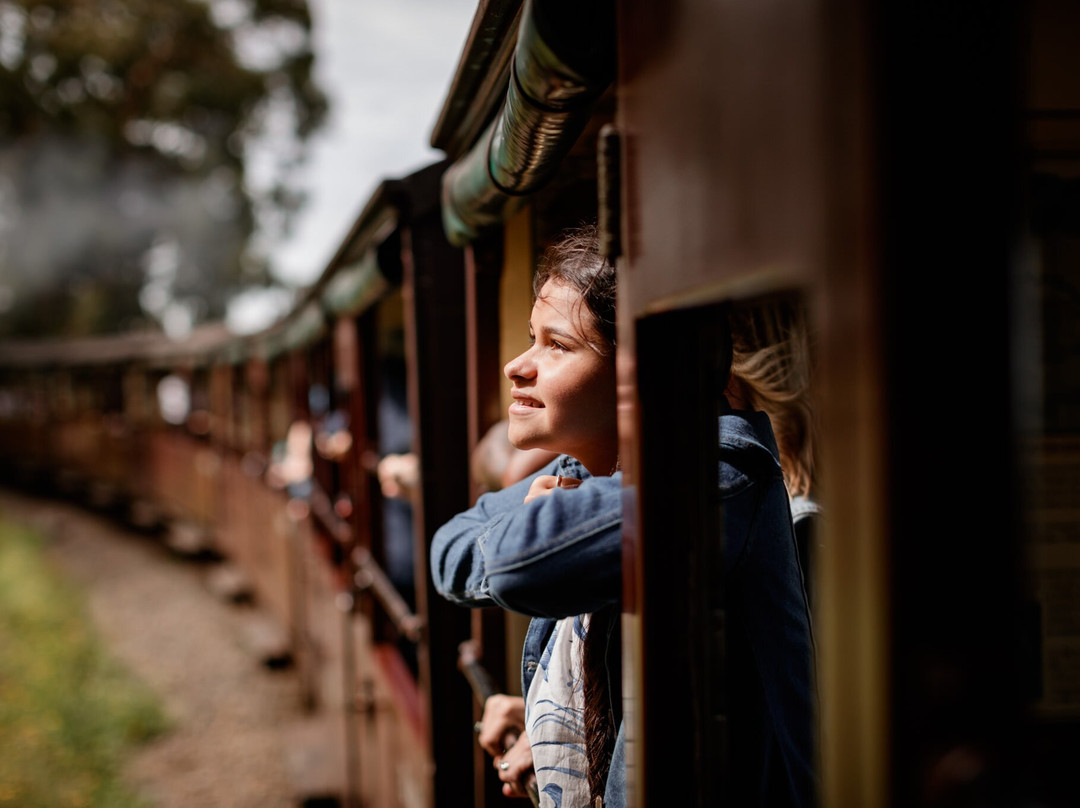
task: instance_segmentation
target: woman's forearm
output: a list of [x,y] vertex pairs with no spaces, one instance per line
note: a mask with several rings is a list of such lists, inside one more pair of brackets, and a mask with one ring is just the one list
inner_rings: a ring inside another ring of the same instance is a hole
[[598,477],[587,479],[576,489],[556,490],[509,513],[488,531],[483,544],[489,596],[506,608],[529,615],[558,618],[590,612],[618,600],[621,590],[622,487],[620,475],[614,478]]
[[[488,594],[485,554],[482,547],[488,533],[508,514],[521,506],[530,486],[532,476],[508,488],[482,495],[473,507],[453,517],[436,531],[430,550],[430,567],[435,588],[444,597],[453,602],[474,607],[494,605]],[[548,473],[557,466],[553,462],[536,473]]]
[[535,616],[561,617],[588,612],[617,600],[621,589],[621,476],[589,478],[577,489],[559,490],[524,505],[522,501],[532,478],[503,491],[482,496],[474,508],[459,515],[438,530],[432,545],[431,564],[436,588],[447,599],[475,607],[497,603],[511,610]]

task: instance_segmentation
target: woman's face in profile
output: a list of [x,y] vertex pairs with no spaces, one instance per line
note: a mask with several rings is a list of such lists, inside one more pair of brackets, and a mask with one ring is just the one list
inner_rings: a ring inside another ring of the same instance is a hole
[[549,281],[544,286],[532,310],[530,322],[531,348],[505,365],[504,373],[511,380],[513,401],[509,408],[509,439],[519,449],[539,448],[573,455],[594,474],[608,474],[614,465],[618,449],[614,361],[613,352],[596,328],[592,316],[577,291],[561,283]]

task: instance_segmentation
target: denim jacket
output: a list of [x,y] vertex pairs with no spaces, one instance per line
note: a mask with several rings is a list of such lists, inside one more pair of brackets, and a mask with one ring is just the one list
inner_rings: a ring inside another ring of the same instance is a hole
[[[725,517],[724,571],[729,615],[728,669],[733,691],[729,747],[732,751],[732,792],[738,805],[812,805],[812,647],[809,618],[775,442],[764,413],[729,412],[719,418],[720,485]],[[593,477],[574,459],[563,455],[535,474],[559,474],[584,480],[576,489],[560,489],[523,505],[534,475],[504,490],[484,494],[471,509],[451,519],[434,534],[430,560],[435,588],[451,601],[470,607],[499,606],[533,616],[523,647],[522,692],[527,692],[558,618],[592,612],[619,600],[621,592],[622,476]],[[626,803],[625,727],[620,725],[603,804],[608,808],[621,808]]]
[[730,782],[724,785],[728,802],[733,805],[811,806],[816,803],[816,778],[814,772],[814,724],[817,711],[811,621],[787,492],[783,482],[777,446],[766,414],[759,412],[730,412],[719,419],[719,480],[724,522],[723,570],[726,617],[727,714]]

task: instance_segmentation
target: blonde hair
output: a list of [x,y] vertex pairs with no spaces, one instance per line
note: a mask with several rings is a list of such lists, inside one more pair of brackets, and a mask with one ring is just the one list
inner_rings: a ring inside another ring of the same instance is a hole
[[816,426],[811,398],[811,348],[805,306],[798,294],[784,294],[736,304],[731,307],[732,358],[731,377],[739,383],[739,390],[749,408],[764,411],[770,419],[780,452],[783,474],[790,496],[808,496],[814,480]]

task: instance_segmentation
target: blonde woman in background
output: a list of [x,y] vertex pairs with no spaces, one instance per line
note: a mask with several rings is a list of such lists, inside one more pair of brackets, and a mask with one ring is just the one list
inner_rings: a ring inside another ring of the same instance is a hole
[[733,347],[732,372],[727,395],[736,409],[759,410],[768,414],[778,446],[785,484],[789,494],[801,566],[808,597],[813,602],[811,569],[819,546],[821,507],[814,497],[817,430],[811,395],[813,368],[811,340],[805,303],[797,292],[760,298],[733,306],[730,315]]

